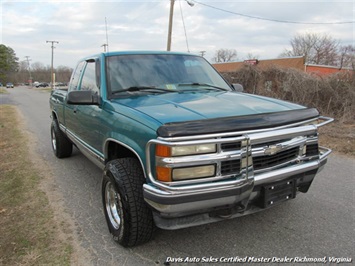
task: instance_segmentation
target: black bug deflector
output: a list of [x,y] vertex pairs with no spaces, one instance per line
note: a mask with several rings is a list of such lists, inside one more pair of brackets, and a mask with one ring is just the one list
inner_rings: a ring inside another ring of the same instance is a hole
[[255,130],[264,128],[271,128],[288,125],[294,123],[316,118],[319,116],[319,112],[314,108],[307,108],[305,109],[295,110],[280,112],[262,114],[252,115],[238,116],[200,120],[181,122],[167,123],[158,128],[157,133],[159,137],[171,137],[190,136],[204,134],[209,134],[225,132],[240,131]]

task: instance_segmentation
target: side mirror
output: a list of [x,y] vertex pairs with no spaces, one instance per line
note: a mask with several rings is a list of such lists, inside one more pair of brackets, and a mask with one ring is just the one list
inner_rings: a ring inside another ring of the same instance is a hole
[[80,105],[99,105],[100,103],[100,98],[97,92],[95,92],[90,90],[86,90],[84,91],[70,91],[67,96],[67,104]]
[[235,90],[235,91],[239,92],[243,92],[244,90],[243,85],[242,85],[238,83],[234,83],[236,84],[232,84],[232,86]]

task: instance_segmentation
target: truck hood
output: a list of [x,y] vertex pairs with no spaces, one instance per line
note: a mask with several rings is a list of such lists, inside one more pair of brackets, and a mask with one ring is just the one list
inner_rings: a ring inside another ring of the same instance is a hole
[[113,99],[112,101],[134,109],[151,117],[162,124],[173,122],[177,122],[216,118],[257,114],[277,112],[301,109],[306,107],[275,99],[242,93],[234,92],[215,92],[205,91],[201,92],[197,91],[195,92],[169,93],[154,95],[141,95],[136,97]]

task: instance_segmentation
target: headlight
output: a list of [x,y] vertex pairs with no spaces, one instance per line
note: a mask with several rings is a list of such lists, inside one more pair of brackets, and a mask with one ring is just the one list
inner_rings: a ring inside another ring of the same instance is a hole
[[214,144],[199,144],[201,145],[196,145],[176,146],[172,147],[161,145],[157,145],[156,148],[156,155],[162,157],[171,157],[189,155],[194,155],[211,153],[215,153],[216,151],[216,145]]
[[201,178],[211,177],[215,175],[216,167],[215,165],[205,165],[203,166],[195,166],[191,167],[177,168],[173,169],[159,166],[156,167],[157,177],[158,180],[165,182],[180,181],[192,179]]
[[172,174],[172,179],[175,181],[190,179],[208,177],[214,176],[215,174],[215,165],[207,165],[205,166],[189,167],[185,168],[181,168],[173,169]]
[[[156,165],[156,172],[157,180],[165,182],[179,181],[200,178],[210,177],[215,175],[216,171],[216,166],[213,164],[209,165],[201,165],[188,167],[172,168],[166,167],[163,165]],[[195,145],[173,146],[169,146],[158,144],[156,146],[156,157],[174,157],[214,153],[218,150],[216,144],[201,144]]]

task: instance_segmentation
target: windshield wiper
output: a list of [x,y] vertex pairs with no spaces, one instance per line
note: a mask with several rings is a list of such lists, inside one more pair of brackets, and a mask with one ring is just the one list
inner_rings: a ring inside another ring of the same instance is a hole
[[227,91],[228,91],[227,89],[213,85],[205,83],[201,83],[195,82],[193,83],[182,83],[177,85],[180,86],[198,86],[207,87],[220,90]]
[[121,90],[112,92],[112,94],[115,94],[125,92],[129,92],[146,91],[150,91],[167,92],[175,92],[174,90],[170,90],[168,89],[162,88],[151,86],[131,86],[131,87]]

